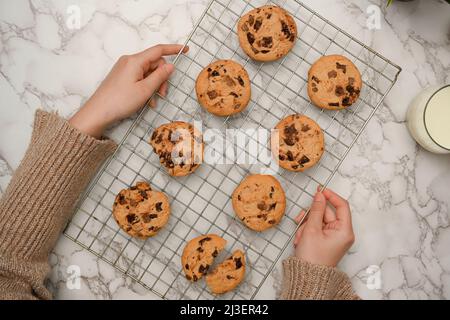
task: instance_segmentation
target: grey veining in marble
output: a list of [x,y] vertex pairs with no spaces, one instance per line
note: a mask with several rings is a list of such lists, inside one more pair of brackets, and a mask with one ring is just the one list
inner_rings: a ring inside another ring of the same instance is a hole
[[[413,95],[429,85],[450,83],[450,5],[438,0],[416,0],[409,3],[395,3],[386,10],[382,0],[306,0],[304,3],[401,66],[403,71],[398,82],[380,110],[374,117],[333,180],[331,187],[350,200],[357,241],[339,267],[348,274],[357,292],[365,299],[450,299],[450,157],[433,155],[420,148],[411,138],[405,125],[405,114]],[[0,193],[4,192],[14,170],[19,164],[29,141],[35,109],[54,110],[67,117],[74,113],[92,93],[116,59],[121,55],[137,51],[157,43],[168,42],[184,42],[207,4],[207,0],[156,0],[67,1],[55,0],[0,0]],[[62,236],[50,259],[52,270],[48,284],[57,299],[157,299],[154,295]],[[282,273],[280,264],[264,285],[257,298],[275,298],[280,290]],[[372,31],[367,28],[368,6],[382,4],[381,29]],[[69,265],[80,265],[82,274],[80,290],[70,290],[66,283]],[[81,8],[81,29],[70,29],[67,24],[68,8],[73,5]],[[366,282],[371,275],[367,271],[371,265],[380,269],[381,288],[369,289]]]

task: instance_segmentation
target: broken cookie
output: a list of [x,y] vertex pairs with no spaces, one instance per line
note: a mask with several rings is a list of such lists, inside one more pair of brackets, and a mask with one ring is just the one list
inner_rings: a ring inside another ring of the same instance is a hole
[[216,267],[211,273],[206,276],[206,282],[208,286],[212,293],[217,294],[223,294],[231,291],[241,284],[244,279],[246,270],[246,262],[244,254],[242,251],[239,250],[234,252],[232,256]]
[[200,236],[190,241],[186,246],[183,252],[182,259],[181,257],[184,272],[188,281],[196,282],[206,275],[218,254],[223,250],[226,244],[226,240],[216,235],[211,234],[211,235]]

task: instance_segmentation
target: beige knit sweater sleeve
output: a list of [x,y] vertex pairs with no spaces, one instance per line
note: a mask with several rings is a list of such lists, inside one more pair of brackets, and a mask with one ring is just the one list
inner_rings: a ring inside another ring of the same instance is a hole
[[115,150],[116,146],[112,141],[106,140],[100,141],[79,132],[70,126],[68,122],[53,114],[38,111],[36,114],[34,128],[30,145],[22,162],[13,177],[0,202],[0,299],[50,299],[51,296],[44,286],[44,281],[49,270],[48,257],[71,214],[80,195],[98,169],[99,165]]
[[318,265],[314,265],[296,258],[292,257],[283,262],[284,276],[282,290],[282,299],[291,300],[361,300],[354,292],[350,280],[346,274],[334,268]]

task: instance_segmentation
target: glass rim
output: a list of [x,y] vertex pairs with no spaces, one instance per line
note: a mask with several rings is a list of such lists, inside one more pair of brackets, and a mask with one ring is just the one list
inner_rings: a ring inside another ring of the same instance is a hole
[[428,100],[426,104],[425,109],[423,115],[423,119],[425,128],[428,135],[433,142],[437,145],[445,150],[450,151],[450,147],[445,147],[439,143],[434,139],[430,133],[429,129],[428,129],[426,120],[426,116],[430,103],[437,94],[443,90],[447,88],[450,88],[450,84],[442,87],[435,91],[432,95]]

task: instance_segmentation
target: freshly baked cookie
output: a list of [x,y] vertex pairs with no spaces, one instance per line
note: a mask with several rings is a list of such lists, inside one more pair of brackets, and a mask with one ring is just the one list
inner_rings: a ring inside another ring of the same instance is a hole
[[312,167],[319,162],[323,155],[325,142],[323,132],[317,123],[311,119],[305,116],[296,114],[289,116],[280,122],[275,128],[275,130],[272,134],[272,151],[274,155],[279,161],[279,165],[286,170],[297,172],[302,172]]
[[203,138],[199,131],[192,125],[184,122],[174,122],[164,125],[155,130],[152,135],[150,143],[157,154],[159,155],[161,164],[163,164],[171,175],[177,177],[187,176],[195,171],[200,165],[203,160],[203,150],[204,152]]
[[294,46],[297,38],[297,26],[295,21],[286,10],[276,6],[268,5],[253,10],[249,12],[241,18],[238,24],[238,37],[242,48],[248,56],[257,61],[265,62],[278,60],[288,54]]
[[343,56],[337,55],[331,55],[320,58],[311,68],[309,72],[308,85],[308,93],[311,100],[317,107],[330,110],[339,110],[347,108],[354,104],[358,99],[360,95],[362,84],[361,74],[357,68],[350,60]]
[[242,183],[237,187],[232,196],[232,202],[235,213],[247,227],[255,231],[262,232],[278,224],[284,216],[286,207],[286,198],[285,193],[281,185],[275,177],[267,175],[252,175],[244,179]]
[[251,96],[251,84],[247,71],[239,64],[230,60],[221,60],[213,63],[206,67],[199,75],[196,84],[196,91],[199,102],[206,110],[215,115],[220,116],[230,116],[241,112],[248,106]]
[[245,276],[246,262],[244,254],[242,251],[238,250],[239,251],[234,252],[232,256],[216,267],[211,273],[206,276],[206,282],[208,286],[212,293],[217,294],[223,294],[233,290],[242,282]]
[[181,258],[184,271],[188,280],[195,282],[202,278],[207,273],[215,258],[224,248],[226,244],[226,240],[216,235],[209,235],[201,236],[192,240],[186,245]]
[[147,182],[139,182],[136,186],[121,191],[116,198],[113,207],[113,216],[120,227],[131,236],[144,239],[154,236],[165,226],[168,221],[170,214],[170,207],[168,198],[164,193],[153,191]]

